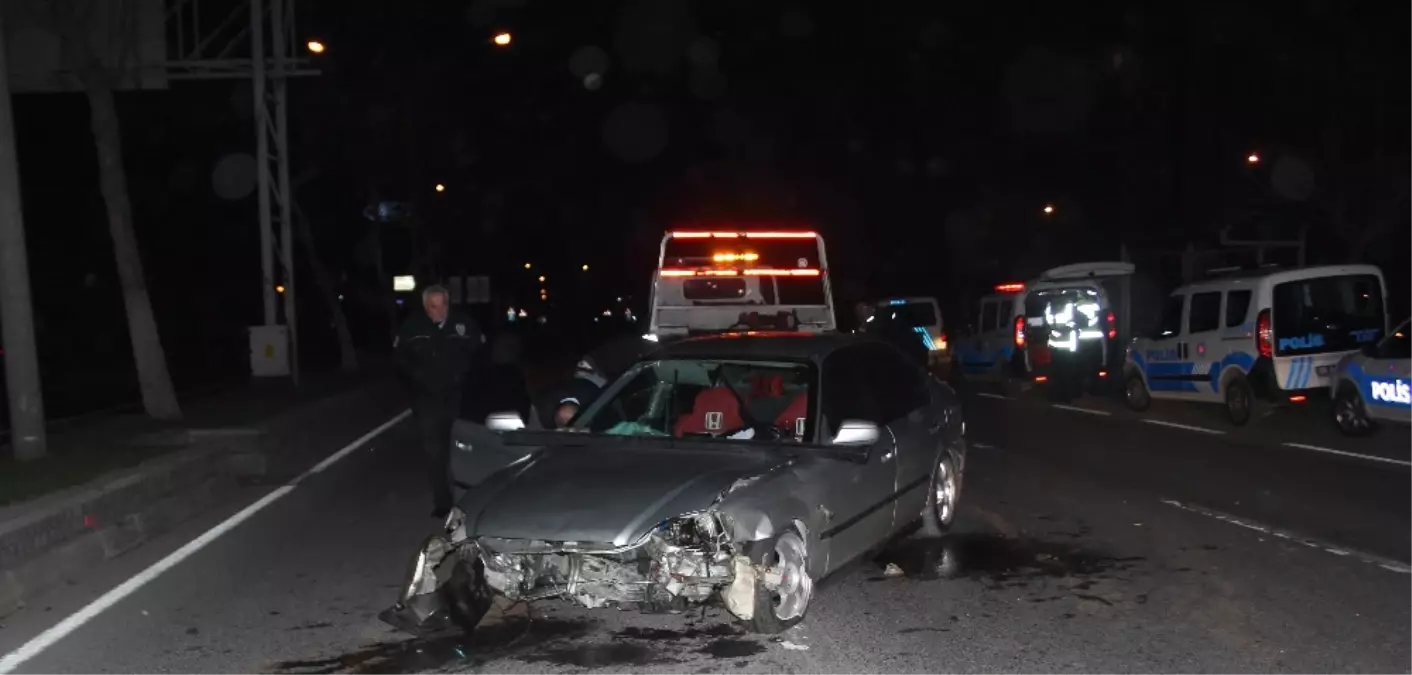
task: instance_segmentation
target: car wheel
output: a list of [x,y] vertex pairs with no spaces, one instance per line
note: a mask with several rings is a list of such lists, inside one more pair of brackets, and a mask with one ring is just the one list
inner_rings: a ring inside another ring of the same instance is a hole
[[1152,401],[1151,395],[1140,374],[1133,372],[1128,375],[1125,382],[1124,395],[1125,403],[1129,409],[1139,412],[1143,412],[1150,408]]
[[1253,392],[1247,380],[1243,377],[1235,377],[1227,384],[1225,397],[1226,411],[1230,422],[1236,426],[1244,426],[1249,422],[1253,415],[1255,404]]
[[1335,398],[1333,409],[1333,418],[1338,428],[1344,435],[1352,437],[1360,437],[1369,435],[1374,430],[1374,425],[1371,419],[1367,416],[1365,404],[1359,392],[1354,388],[1346,386],[1341,388]]
[[812,598],[814,583],[808,572],[808,556],[807,547],[802,537],[795,530],[789,530],[776,539],[773,547],[761,555],[760,566],[779,574],[780,580],[773,588],[767,587],[763,578],[757,577],[755,588],[754,617],[749,621],[752,632],[771,634],[780,633],[799,623],[804,617]]
[[922,536],[932,538],[944,536],[949,530],[955,516],[960,490],[960,480],[951,454],[943,449],[940,459],[933,470],[927,495],[926,504],[922,516]]

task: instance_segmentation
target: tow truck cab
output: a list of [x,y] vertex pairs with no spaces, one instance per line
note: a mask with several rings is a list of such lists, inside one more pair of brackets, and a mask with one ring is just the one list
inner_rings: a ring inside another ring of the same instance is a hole
[[814,231],[745,230],[739,231],[723,228],[670,230],[663,238],[651,291],[647,338],[658,340],[732,330],[793,330],[807,332],[835,331],[837,326],[824,239]]

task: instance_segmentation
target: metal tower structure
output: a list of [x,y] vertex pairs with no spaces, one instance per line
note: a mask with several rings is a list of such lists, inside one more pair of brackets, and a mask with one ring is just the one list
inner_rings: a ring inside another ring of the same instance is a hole
[[[169,0],[166,16],[170,58],[164,66],[168,80],[251,79],[252,88],[258,212],[261,252],[263,317],[265,328],[277,326],[278,302],[282,290],[285,327],[288,332],[289,373],[295,384],[299,381],[292,216],[293,200],[290,186],[289,165],[287,91],[289,78],[319,74],[299,52],[294,12],[296,0]],[[282,273],[277,277],[276,252]]]

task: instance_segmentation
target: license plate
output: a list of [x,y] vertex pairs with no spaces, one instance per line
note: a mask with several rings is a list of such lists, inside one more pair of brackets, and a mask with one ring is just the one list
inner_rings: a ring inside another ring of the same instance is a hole
[[1316,372],[1318,376],[1323,377],[1328,377],[1332,372],[1335,366],[1331,365],[1325,365],[1316,367]]

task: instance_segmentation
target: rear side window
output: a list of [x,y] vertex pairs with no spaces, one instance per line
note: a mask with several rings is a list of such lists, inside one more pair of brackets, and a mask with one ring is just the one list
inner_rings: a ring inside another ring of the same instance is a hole
[[1221,292],[1202,292],[1192,294],[1188,322],[1188,332],[1192,334],[1217,330],[1220,326]]
[[1236,327],[1242,325],[1246,319],[1252,297],[1252,290],[1239,290],[1226,293],[1225,327]]
[[1381,338],[1385,329],[1385,320],[1381,285],[1376,275],[1345,275],[1296,280],[1276,285],[1273,291],[1273,325],[1276,356],[1310,354],[1354,350]]

